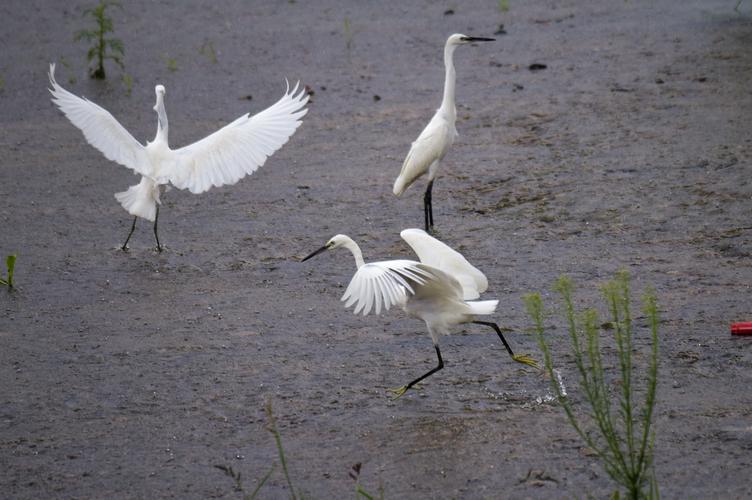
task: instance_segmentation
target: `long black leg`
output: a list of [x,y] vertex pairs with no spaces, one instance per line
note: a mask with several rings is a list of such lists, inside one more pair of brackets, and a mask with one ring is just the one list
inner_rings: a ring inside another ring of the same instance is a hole
[[500,329],[496,324],[492,322],[478,321],[473,321],[473,323],[492,327],[496,332],[507,350],[510,355],[514,358],[514,354],[511,348],[505,339]]
[[433,179],[428,184],[424,196],[424,202],[425,224],[427,233],[434,225],[432,209],[432,195]]
[[134,218],[132,226],[127,238],[121,248],[121,250],[126,251],[127,251],[127,245],[135,229],[137,220],[137,216]]
[[432,180],[431,180],[428,185],[428,195],[429,193],[428,202],[429,216],[431,229],[432,228],[433,230],[434,222],[432,204],[432,189],[434,181]]
[[158,223],[159,209],[159,205],[157,205],[156,210],[156,214],[153,228],[155,237],[157,244],[157,250],[162,253],[163,248],[160,243],[158,236]]
[[440,350],[438,345],[434,345],[438,359],[438,365],[426,373],[404,386],[402,393],[406,392],[408,390],[416,384],[434,373],[442,369],[444,365]]

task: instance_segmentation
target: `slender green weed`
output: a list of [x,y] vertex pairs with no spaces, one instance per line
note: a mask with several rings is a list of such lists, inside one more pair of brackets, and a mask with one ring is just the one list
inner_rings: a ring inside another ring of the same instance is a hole
[[[278,453],[278,460],[282,467],[283,473],[289,489],[291,500],[304,499],[301,492],[296,493],[290,477],[287,462],[282,444],[281,435],[277,427],[276,420],[273,412],[271,400],[269,400],[265,408],[268,420],[267,429],[271,432],[274,437]],[[234,470],[231,466],[221,465],[215,465],[214,467],[224,472],[224,474],[233,479],[236,491],[245,493],[245,488],[243,484],[241,473]],[[250,493],[243,496],[243,500],[252,500],[256,498],[261,489],[273,474],[277,467],[276,461],[270,469],[259,481],[255,489]]]
[[216,53],[213,42],[207,40],[199,49],[199,53],[204,56],[207,57],[212,64],[216,64],[218,61]]
[[124,73],[122,77],[123,83],[125,85],[126,89],[126,96],[130,96],[132,92],[133,80],[133,79],[129,74],[125,73]]
[[0,278],[0,284],[8,286],[9,290],[13,288],[14,284],[13,277],[14,279],[14,271],[17,255],[14,254],[6,256],[7,279]]
[[[534,293],[523,296],[527,311],[532,318],[540,347],[544,354],[544,362],[556,399],[562,407],[571,425],[586,444],[600,459],[608,475],[624,489],[628,499],[660,498],[653,466],[653,448],[655,433],[651,426],[656,397],[658,374],[658,308],[655,293],[649,289],[642,297],[643,309],[651,335],[651,348],[646,376],[644,406],[640,409],[636,408],[635,395],[637,384],[633,379],[633,322],[631,314],[629,274],[625,271],[619,271],[615,278],[602,286],[601,290],[611,321],[603,323],[599,320],[598,312],[591,308],[577,313],[573,301],[574,284],[570,278],[563,276],[556,282],[554,290],[561,296],[575,363],[579,376],[579,384],[589,408],[586,412],[588,418],[578,417],[572,402],[567,395],[554,368],[550,347],[544,336],[544,308],[540,294]],[[600,345],[601,328],[613,330],[620,379],[611,392],[607,384]],[[613,498],[622,498],[617,490]]]
[[174,58],[172,58],[167,55],[164,55],[168,71],[173,72],[177,71],[178,67],[177,64],[177,60]]
[[[275,416],[273,412],[271,400],[269,400],[265,408],[268,421],[266,429],[270,431],[274,438],[278,454],[278,461],[282,468],[283,474],[289,490],[291,500],[303,500],[304,496],[302,490],[296,491],[291,479],[283,446],[281,434],[278,429]],[[234,481],[234,487],[235,491],[244,493],[243,500],[251,500],[255,499],[262,488],[270,478],[277,468],[278,463],[274,462],[267,473],[259,480],[255,488],[251,493],[245,495],[245,487],[243,483],[241,472],[234,470],[231,466],[221,465],[214,465],[214,467],[220,470]],[[361,464],[359,463],[352,467],[352,470],[349,475],[355,481],[356,485],[355,491],[356,495],[356,499],[361,498],[368,500],[383,500],[384,497],[383,486],[379,486],[379,494],[376,496],[370,493],[363,488],[359,480],[360,476]]]
[[343,22],[343,30],[345,41],[345,46],[346,46],[348,61],[351,57],[351,51],[353,44],[354,35],[349,17],[345,16]]
[[111,6],[121,7],[119,2],[112,0],[101,0],[96,7],[84,10],[83,16],[90,16],[96,22],[96,27],[89,30],[85,29],[77,32],[74,37],[75,41],[85,40],[92,43],[87,53],[87,59],[90,64],[96,58],[96,66],[90,70],[90,77],[98,79],[106,79],[106,74],[103,61],[110,59],[124,70],[124,64],[122,59],[124,55],[124,44],[119,38],[107,38],[105,34],[114,32],[114,24],[112,18],[108,17],[106,13],[107,8]]
[[362,467],[362,463],[359,462],[353,465],[349,475],[355,482],[355,489],[356,499],[364,498],[367,500],[384,500],[384,494],[383,485],[379,485],[378,496],[375,496],[364,489],[360,482],[360,474]]

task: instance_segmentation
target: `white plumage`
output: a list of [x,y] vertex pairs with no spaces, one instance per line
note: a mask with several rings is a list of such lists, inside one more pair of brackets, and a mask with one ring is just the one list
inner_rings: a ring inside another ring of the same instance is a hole
[[201,140],[179,149],[170,149],[168,141],[168,122],[164,104],[165,87],[159,84],[155,87],[158,124],[155,139],[144,146],[135,139],[108,111],[87,99],[78,97],[61,87],[54,78],[55,65],[51,63],[49,76],[53,101],[73,124],[82,131],[86,140],[108,159],[130,168],[142,176],[141,182],[124,192],[118,193],[114,196],[130,214],[155,222],[155,237],[161,186],[170,183],[179,189],[187,189],[194,193],[201,193],[213,187],[232,184],[261,167],[269,157],[286,143],[301,123],[301,119],[308,110],[304,108],[309,96],[296,85],[290,92],[289,83],[284,95],[275,104],[255,115],[246,114]]
[[355,259],[357,269],[342,297],[346,307],[354,306],[354,313],[366,315],[373,310],[378,314],[382,311],[398,305],[408,314],[424,321],[431,336],[439,361],[439,366],[408,384],[393,391],[399,396],[416,383],[442,368],[443,364],[438,344],[440,335],[450,333],[450,327],[457,324],[472,322],[492,326],[515,361],[534,366],[536,361],[524,355],[514,355],[498,327],[495,323],[476,321],[475,316],[493,314],[498,304],[498,300],[471,301],[487,288],[488,283],[484,274],[472,265],[458,252],[419,229],[407,229],[401,232],[401,236],[419,256],[420,262],[405,259],[365,263],[359,246],[348,236],[340,234],[333,237],[322,247],[303,259],[305,261],[327,250],[344,247],[350,250]]
[[425,226],[426,232],[433,227],[433,219],[431,195],[433,183],[436,176],[440,163],[458,135],[455,126],[456,119],[455,96],[456,73],[454,68],[453,57],[455,49],[461,45],[475,42],[495,40],[490,38],[472,37],[460,34],[453,34],[447,40],[444,48],[445,80],[443,97],[441,105],[425,128],[413,143],[404,161],[399,175],[393,184],[393,193],[399,197],[410,185],[423,175],[428,173],[428,184],[424,196],[424,208]]

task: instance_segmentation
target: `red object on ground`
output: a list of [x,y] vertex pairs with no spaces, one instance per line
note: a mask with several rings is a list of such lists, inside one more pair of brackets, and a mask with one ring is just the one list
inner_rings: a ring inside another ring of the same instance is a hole
[[736,335],[752,335],[752,322],[740,322],[736,323],[731,323],[731,334]]

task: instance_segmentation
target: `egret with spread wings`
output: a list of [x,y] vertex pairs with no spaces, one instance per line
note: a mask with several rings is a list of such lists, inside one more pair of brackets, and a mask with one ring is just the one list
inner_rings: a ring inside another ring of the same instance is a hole
[[513,360],[537,368],[537,363],[527,355],[515,355],[496,323],[476,320],[476,316],[489,315],[495,312],[499,300],[475,301],[488,286],[486,276],[471,264],[458,252],[419,229],[406,229],[401,232],[401,236],[413,249],[421,261],[395,260],[365,263],[359,246],[348,236],[339,234],[330,239],[325,245],[303,259],[305,261],[327,250],[344,247],[351,251],[356,261],[357,271],[351,280],[342,298],[346,307],[355,306],[354,313],[366,315],[372,310],[377,314],[394,306],[400,306],[408,315],[424,320],[431,336],[438,359],[438,366],[403,386],[390,390],[399,397],[421,380],[442,369],[444,365],[439,346],[439,336],[449,334],[451,326],[462,323],[473,323],[488,326],[494,329]]
[[309,97],[302,89],[298,92],[298,84],[290,92],[289,85],[283,97],[270,107],[252,116],[246,114],[201,140],[179,149],[170,149],[168,142],[168,122],[164,104],[165,86],[155,86],[156,102],[154,107],[158,120],[156,137],[144,146],[133,137],[108,111],[87,99],[78,97],[61,87],[54,78],[55,65],[51,63],[49,76],[53,101],[73,124],[82,131],[87,141],[108,159],[131,169],[142,177],[140,183],[116,194],[115,198],[134,218],[131,230],[121,249],[126,250],[138,217],[152,221],[158,251],[162,250],[157,231],[161,187],[170,183],[180,189],[187,189],[194,193],[201,193],[213,187],[232,184],[261,167],[269,157],[286,143],[301,123],[300,119],[306,114],[305,105]]
[[453,61],[454,50],[459,46],[476,42],[495,41],[491,38],[472,37],[460,34],[453,34],[447,39],[444,50],[445,76],[444,92],[441,105],[431,120],[412,145],[403,163],[400,173],[393,186],[393,193],[399,197],[410,185],[423,175],[428,173],[428,182],[424,197],[424,208],[425,228],[427,232],[433,228],[432,191],[433,184],[441,161],[458,135],[455,126],[456,119],[455,92],[456,74]]

